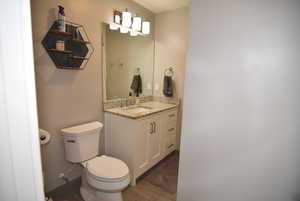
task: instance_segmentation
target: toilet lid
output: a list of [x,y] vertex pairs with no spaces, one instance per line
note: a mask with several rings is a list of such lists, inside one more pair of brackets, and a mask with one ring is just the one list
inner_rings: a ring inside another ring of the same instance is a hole
[[87,162],[86,167],[88,171],[90,174],[98,179],[103,180],[108,180],[112,181],[117,180],[119,181],[129,176],[129,170],[127,165],[122,161],[118,159],[112,157],[104,156],[100,156],[102,157],[97,157]]

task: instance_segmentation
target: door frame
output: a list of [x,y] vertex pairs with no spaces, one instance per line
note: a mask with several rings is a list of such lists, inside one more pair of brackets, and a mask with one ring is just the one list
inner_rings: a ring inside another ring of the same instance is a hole
[[44,196],[42,170],[41,165],[40,144],[38,136],[38,126],[35,79],[32,41],[31,11],[29,0],[11,0],[2,2],[0,10],[0,81],[0,179],[0,200],[11,201],[44,201]]

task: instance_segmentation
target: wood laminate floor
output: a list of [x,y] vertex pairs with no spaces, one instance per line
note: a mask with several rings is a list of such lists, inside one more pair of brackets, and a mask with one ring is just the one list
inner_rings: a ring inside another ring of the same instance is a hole
[[[123,193],[123,197],[124,201],[176,201],[177,178],[178,172],[178,153],[174,152],[150,170],[143,176],[137,181],[137,185],[135,187],[129,186]],[[56,189],[47,194],[52,197],[53,201],[84,201],[81,196],[79,190],[81,181],[78,179],[69,183]]]

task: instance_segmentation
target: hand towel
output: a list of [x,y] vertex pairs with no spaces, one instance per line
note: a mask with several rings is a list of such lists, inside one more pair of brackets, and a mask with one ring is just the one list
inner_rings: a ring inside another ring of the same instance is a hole
[[163,94],[167,97],[172,97],[173,95],[173,85],[172,76],[165,75],[164,78]]
[[140,96],[138,95],[142,93],[142,80],[140,75],[134,75],[131,86],[131,88],[136,95],[138,97]]

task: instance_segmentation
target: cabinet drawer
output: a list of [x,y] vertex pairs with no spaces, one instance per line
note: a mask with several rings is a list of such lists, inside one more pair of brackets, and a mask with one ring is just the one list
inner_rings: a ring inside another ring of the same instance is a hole
[[176,125],[177,117],[177,110],[173,110],[168,112],[167,111],[166,116],[167,122],[175,122]]
[[175,150],[176,146],[176,139],[174,136],[173,138],[167,139],[166,142],[165,146],[166,154],[166,155],[170,153]]
[[176,134],[176,125],[172,125],[168,127],[167,126],[166,136],[165,137],[169,139],[171,138],[175,138]]

